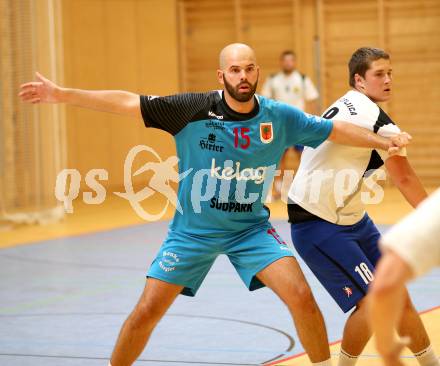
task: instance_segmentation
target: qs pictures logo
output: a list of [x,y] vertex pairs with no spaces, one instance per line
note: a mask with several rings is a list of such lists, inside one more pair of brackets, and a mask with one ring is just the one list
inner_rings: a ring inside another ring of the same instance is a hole
[[[178,182],[186,177],[193,169],[189,169],[179,175],[176,169],[179,160],[176,156],[172,156],[163,161],[156,151],[150,147],[143,145],[137,145],[129,151],[124,163],[124,184],[125,192],[114,192],[114,194],[127,200],[138,215],[143,219],[149,221],[159,220],[165,213],[170,203],[182,214],[182,209],[174,189],[170,186],[170,182]],[[81,178],[80,172],[75,169],[64,169],[58,174],[55,189],[55,195],[58,200],[63,202],[66,213],[73,213],[73,206],[72,201],[78,197],[79,193]],[[88,187],[93,189],[96,193],[94,198],[92,192],[83,192],[83,201],[88,204],[99,204],[105,201],[106,195],[106,190],[103,185],[98,182],[98,180],[108,180],[108,172],[104,169],[92,169],[86,175],[85,182]],[[141,206],[141,202],[156,193],[164,195],[167,199],[165,206],[159,213],[153,214],[148,212]],[[152,171],[153,175],[145,188],[137,192],[134,191],[132,178],[141,174],[147,171]],[[149,152],[155,157],[157,161],[149,161],[132,174],[132,169],[135,158],[140,152]]]

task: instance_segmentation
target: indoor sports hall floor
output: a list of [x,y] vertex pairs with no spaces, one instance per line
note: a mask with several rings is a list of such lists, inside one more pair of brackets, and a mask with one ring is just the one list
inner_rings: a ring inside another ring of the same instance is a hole
[[[41,227],[35,226],[15,228],[12,232],[4,226],[0,232],[0,366],[106,365],[120,327],[137,300],[144,285],[144,274],[167,232],[168,220],[152,223],[144,223],[132,212],[129,203],[115,197],[100,206],[92,207],[74,203],[75,212],[61,223]],[[179,297],[155,331],[149,345],[136,364],[141,365],[190,365],[194,366],[211,365],[309,365],[286,310],[279,300],[267,289],[249,293],[225,257],[219,257],[195,298]],[[440,354],[440,270],[436,270],[411,284],[410,289],[417,308],[421,313],[436,350]],[[345,316],[314,278],[306,266],[300,262],[322,311],[327,325],[332,354],[336,356]],[[381,231],[411,209],[391,190],[386,193],[384,205],[369,207],[370,215],[380,224]],[[290,240],[283,203],[271,204],[273,224],[284,238]],[[359,362],[359,366],[374,366],[381,364],[372,345],[368,345]],[[408,366],[417,364],[407,352],[405,361]]]

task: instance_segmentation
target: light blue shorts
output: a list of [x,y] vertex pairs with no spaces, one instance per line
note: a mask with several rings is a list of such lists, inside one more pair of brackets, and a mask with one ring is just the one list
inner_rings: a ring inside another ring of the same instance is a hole
[[147,277],[159,279],[166,282],[184,286],[182,294],[189,296],[194,296],[218,255],[226,254],[250,292],[265,286],[255,277],[259,272],[275,261],[283,257],[294,257],[291,250],[270,224],[265,224],[240,233],[236,233],[232,236],[219,237],[215,238],[190,235],[176,232],[170,232],[159,251],[148,272]]

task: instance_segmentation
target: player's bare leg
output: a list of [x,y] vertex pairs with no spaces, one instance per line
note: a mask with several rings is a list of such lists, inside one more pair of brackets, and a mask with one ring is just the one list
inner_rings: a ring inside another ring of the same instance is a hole
[[[351,355],[356,356],[360,355],[371,336],[371,332],[368,326],[368,316],[366,304],[370,295],[366,295],[358,304],[356,311],[351,314],[345,325],[341,347],[345,352]],[[412,304],[405,289],[405,306],[403,310],[400,326],[398,330],[401,336],[408,336],[411,340],[408,346],[414,354],[425,349],[430,345],[430,341],[424,326],[419,315]]]
[[274,291],[287,306],[293,318],[300,340],[310,359],[314,363],[321,362],[329,359],[330,355],[327,334],[323,318],[310,289],[296,259],[291,257],[286,257],[280,259],[273,263],[257,274],[258,279]]
[[[376,272],[376,279],[372,284],[369,291],[369,301],[370,322],[378,334],[376,341],[376,345],[384,360],[385,365],[395,365],[400,355],[400,351],[407,343],[409,348],[413,351],[420,365],[440,365],[439,360],[437,359],[433,349],[429,346],[430,342],[420,318],[411,302],[407,291],[404,285],[413,275],[409,266],[398,255],[389,250],[384,256],[378,266]],[[391,328],[395,328],[397,323],[400,336],[408,336],[399,340],[394,340],[394,333],[390,334]],[[410,340],[405,342],[402,339]]]
[[371,332],[368,326],[367,321],[366,303],[367,299],[365,296],[357,305],[356,309],[352,312],[346,322],[343,333],[343,337],[341,345],[342,350],[351,355],[357,356],[361,353],[371,337]]
[[125,366],[132,365],[142,352],[153,330],[180,292],[182,291],[183,287],[161,281],[156,279],[148,279],[144,290],[135,308],[125,322],[121,330],[111,358],[111,366]]
[[405,288],[405,295],[404,299],[405,303],[403,310],[400,324],[398,330],[399,336],[406,336],[410,338],[410,343],[407,345],[414,354],[426,349],[430,344],[430,340],[420,316],[417,312],[413,305],[408,293]]

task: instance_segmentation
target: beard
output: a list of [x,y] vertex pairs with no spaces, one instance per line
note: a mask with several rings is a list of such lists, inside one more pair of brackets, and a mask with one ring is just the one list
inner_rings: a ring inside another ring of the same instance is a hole
[[[239,102],[247,102],[252,99],[256,91],[258,83],[258,77],[254,84],[252,84],[246,81],[247,82],[242,82],[240,83],[235,87],[226,80],[225,75],[223,75],[223,81],[226,89],[232,98]],[[242,92],[238,89],[242,86],[248,86],[250,90],[246,92]]]

